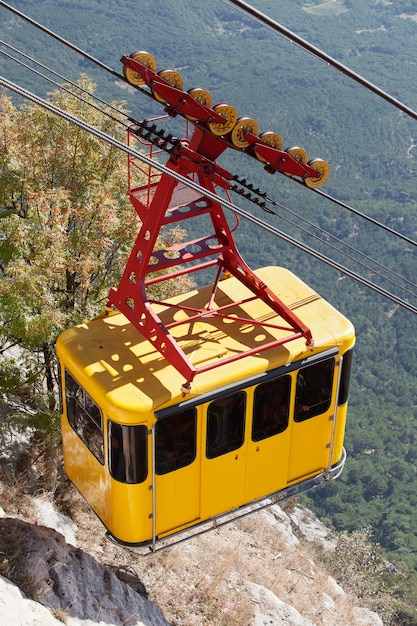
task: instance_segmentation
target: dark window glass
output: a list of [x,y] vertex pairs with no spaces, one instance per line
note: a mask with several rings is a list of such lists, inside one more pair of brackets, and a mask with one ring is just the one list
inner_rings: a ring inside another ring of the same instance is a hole
[[65,388],[67,415],[68,421],[73,429],[101,464],[104,464],[104,445],[102,425],[102,414],[99,408],[85,391],[66,370],[65,373]]
[[195,460],[196,454],[196,409],[193,408],[157,422],[155,428],[155,468],[156,474],[162,475],[189,465]]
[[89,396],[85,393],[84,402],[84,408],[92,420],[97,426],[102,431],[102,416],[101,412],[99,408]]
[[340,386],[339,393],[338,404],[341,405],[345,404],[347,402],[349,395],[350,382],[352,366],[353,356],[353,348],[343,355],[342,369]]
[[65,373],[66,391],[70,393],[75,396],[79,387],[78,383],[75,380],[67,371]]
[[143,482],[147,476],[147,427],[143,425],[137,426],[128,426],[115,423],[109,420],[108,425],[109,457],[109,468],[111,476],[116,480],[124,483],[133,484],[137,484]]
[[197,418],[195,409],[189,409],[187,410],[157,422],[155,426],[155,472],[158,474],[166,474],[175,470],[185,467],[194,461],[196,454],[196,436]]
[[207,457],[211,459],[237,449],[242,446],[244,439],[246,394],[242,390],[231,395],[220,398],[210,403],[207,413]]
[[266,382],[261,384],[256,387],[254,397],[254,408],[252,430],[252,441],[258,441],[282,432],[287,428],[289,419],[289,406],[290,388],[291,380],[290,376],[284,376]]
[[299,371],[297,377],[296,399],[295,412],[295,421],[300,422],[323,413],[329,409],[331,401],[331,397],[334,369],[334,358],[322,362],[308,366]]

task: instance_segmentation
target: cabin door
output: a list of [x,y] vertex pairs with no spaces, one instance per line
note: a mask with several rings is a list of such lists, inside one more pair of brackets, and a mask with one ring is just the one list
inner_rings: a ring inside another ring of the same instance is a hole
[[337,376],[334,376],[335,366],[335,358],[330,358],[299,370],[297,374],[295,396],[294,422],[292,426],[288,480],[290,482],[320,473],[328,468],[331,451],[335,410],[335,401],[337,386]]
[[291,375],[286,375],[271,379],[256,386],[253,394],[252,419],[248,441],[248,456],[246,482],[246,501],[250,502],[275,493],[287,486],[287,479],[290,439],[289,416],[291,381]]
[[154,429],[154,470],[155,478],[154,483],[155,535],[160,537],[180,529],[200,519],[200,459],[198,442],[199,430],[197,426],[197,414],[196,409],[192,408],[156,422]]
[[207,519],[223,513],[240,506],[244,503],[246,467],[245,425],[246,395],[245,391],[239,391],[219,398],[203,406],[205,428],[203,428],[201,489],[201,511],[203,519]]

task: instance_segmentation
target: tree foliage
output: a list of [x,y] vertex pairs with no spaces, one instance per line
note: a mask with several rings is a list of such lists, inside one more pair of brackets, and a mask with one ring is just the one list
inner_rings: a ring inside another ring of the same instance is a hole
[[411,626],[414,622],[413,594],[402,579],[415,577],[413,573],[400,572],[386,560],[384,554],[379,545],[372,542],[372,532],[369,526],[349,533],[345,532],[338,534],[334,550],[318,548],[318,552],[328,568],[331,574],[342,587],[361,600],[363,605],[377,612],[386,624],[401,624]]
[[[3,95],[0,102],[0,335],[6,348],[16,345],[32,355],[26,366],[33,375],[34,367],[39,373],[39,382],[45,375],[48,391],[52,394],[54,387],[54,343],[60,330],[92,317],[102,311],[110,287],[117,283],[138,230],[138,219],[126,193],[127,176],[125,156],[118,150],[78,127],[34,104],[15,107],[7,95]],[[94,100],[79,90],[94,92],[94,84],[84,75],[75,94],[60,90],[51,94],[49,100],[61,109],[120,140],[124,139],[124,130],[117,122],[113,108],[107,117],[91,106]],[[170,235],[174,240],[182,235],[175,229]],[[112,103],[119,111],[123,111],[122,103]]]

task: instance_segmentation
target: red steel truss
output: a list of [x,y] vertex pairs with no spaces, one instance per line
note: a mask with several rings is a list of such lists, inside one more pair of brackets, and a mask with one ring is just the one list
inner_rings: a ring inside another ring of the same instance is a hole
[[[129,155],[129,197],[141,221],[140,230],[118,287],[110,290],[108,304],[122,312],[137,329],[184,378],[184,392],[189,388],[195,375],[252,354],[261,352],[303,336],[309,346],[313,344],[311,332],[295,314],[258,278],[241,257],[220,203],[176,180],[166,173],[159,174],[154,170],[147,169],[147,184],[135,187],[135,173],[141,162]],[[216,294],[220,278],[226,274],[236,277],[253,295],[250,299],[260,299],[283,320],[277,328],[286,332],[283,338],[268,342],[252,350],[218,359],[198,367],[192,363],[170,332],[171,328],[198,320],[213,317],[227,318],[233,321],[268,326],[268,324],[238,317],[231,313],[232,308],[242,304],[248,299],[222,306],[216,305]],[[227,146],[225,142],[196,125],[190,141],[177,141],[166,164],[166,168],[199,184],[204,189],[218,196],[220,190],[228,196],[232,176],[215,162]],[[214,266],[216,274],[209,301],[200,309],[187,309],[183,320],[164,325],[157,312],[159,305],[174,306],[163,299],[157,301],[147,295],[149,286]],[[204,214],[213,229],[201,237],[161,248],[157,248],[158,238],[163,227],[181,224],[186,230],[185,221]],[[129,133],[129,141],[141,141],[133,129]],[[151,157],[158,149],[148,142]]]

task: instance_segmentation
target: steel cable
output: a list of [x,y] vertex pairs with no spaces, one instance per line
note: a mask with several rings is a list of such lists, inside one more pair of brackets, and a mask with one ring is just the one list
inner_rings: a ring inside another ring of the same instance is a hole
[[261,228],[271,233],[340,272],[413,313],[417,315],[417,307],[392,293],[376,285],[367,279],[315,250],[309,247],[271,225],[266,223],[228,201],[202,187],[190,179],[179,174],[126,145],[100,130],[77,118],[67,112],[60,109],[51,103],[9,81],[3,77],[0,77],[0,85],[44,108],[50,112],[76,125],[100,139],[141,161],[149,166],[194,189],[203,195]]

